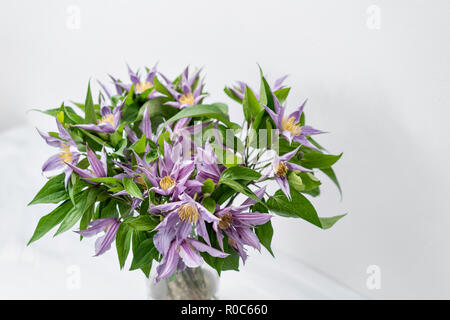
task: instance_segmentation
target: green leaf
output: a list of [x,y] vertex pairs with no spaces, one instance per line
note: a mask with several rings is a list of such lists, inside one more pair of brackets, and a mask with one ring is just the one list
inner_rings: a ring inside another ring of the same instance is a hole
[[211,195],[212,198],[215,199],[216,202],[221,205],[222,204],[228,199],[235,194],[235,191],[231,188],[226,185],[220,183]]
[[267,200],[267,205],[270,211],[282,216],[286,217],[301,218],[323,229],[330,228],[336,222],[346,214],[332,217],[320,218],[315,209],[308,199],[298,192],[291,190],[291,194],[292,200],[290,201],[280,189],[275,194]]
[[131,270],[139,269],[152,264],[153,259],[157,259],[158,255],[158,252],[153,243],[153,239],[151,238],[147,239],[140,243],[134,255],[130,269]]
[[72,108],[64,105],[62,106],[65,117],[65,121],[69,123],[76,124],[84,123],[84,119],[77,114]]
[[144,133],[141,138],[132,145],[131,146],[130,148],[134,150],[137,154],[141,154],[145,152],[146,144],[146,137]]
[[300,164],[305,167],[310,169],[313,168],[325,169],[330,167],[340,159],[343,153],[342,153],[338,155],[324,154],[319,152],[312,151],[314,152],[305,152],[303,157],[300,161]]
[[100,203],[98,207],[99,209],[99,215],[96,219],[103,218],[110,218],[108,217],[118,218],[117,201],[114,199],[110,198]]
[[82,193],[75,200],[75,204],[73,208],[69,212],[64,219],[61,224],[54,236],[58,235],[70,229],[81,219],[83,215],[91,206],[95,204],[97,196],[99,192],[99,188],[92,188],[86,190]]
[[31,111],[39,112],[53,117],[56,117],[58,113],[60,110],[60,108],[54,108],[45,110],[36,109],[32,109],[29,111]]
[[81,179],[79,175],[73,174],[72,174],[70,179],[70,183],[68,185],[68,190],[70,198],[73,204],[75,205],[75,195],[76,195],[82,191],[88,184],[88,183]]
[[260,92],[260,104],[265,105],[271,109],[274,110],[274,102],[271,89],[264,76],[261,77]]
[[132,179],[128,178],[129,177],[124,177],[123,180],[123,184],[125,189],[130,195],[140,199],[143,200],[143,197],[141,192],[139,188]]
[[340,185],[333,169],[331,167],[329,168],[319,169],[332,180],[338,189],[341,197],[342,197],[342,191]]
[[240,104],[242,104],[243,101],[233,93],[230,89],[231,88],[226,87],[225,86],[224,91],[227,95],[228,96],[232,99],[239,103]]
[[281,104],[285,101],[290,91],[290,88],[283,88],[274,92],[275,96],[276,96],[280,103]]
[[69,195],[65,189],[64,180],[65,176],[63,172],[47,181],[47,182],[34,198],[28,205],[32,205],[42,203],[57,203],[61,201],[69,199]]
[[85,101],[85,109],[84,107],[85,115],[85,122],[88,123],[92,123],[96,124],[97,123],[96,112],[95,114],[94,104],[90,87],[90,81],[88,84],[88,89]]
[[[150,238],[150,234],[147,232],[134,231],[132,237],[132,247],[133,255],[135,256],[141,243]],[[150,261],[150,263],[140,268],[146,276],[148,279],[150,272],[152,263]]]
[[[87,130],[81,128],[77,128],[82,134],[91,139],[97,144],[101,147],[99,148],[95,148],[97,151],[97,149],[100,150],[102,145],[103,146],[111,147],[108,143],[100,138],[94,134],[91,133]],[[89,142],[89,147],[93,148],[93,147]]]
[[204,117],[210,119],[216,119],[222,122],[231,128],[235,128],[239,126],[231,122],[226,114],[222,112],[222,108],[216,104],[207,105],[203,104],[201,105],[196,105],[182,109],[182,110],[165,122],[165,126],[166,126],[173,122],[183,118],[192,117]]
[[209,178],[203,182],[202,191],[203,194],[209,194],[213,192],[215,188],[215,185],[212,179]]
[[[168,97],[172,97],[172,95],[170,93],[163,84],[159,81],[158,77],[154,77],[153,83],[156,90],[161,93],[167,96]],[[175,98],[174,96],[173,98]]]
[[245,87],[245,93],[243,103],[243,110],[245,118],[248,122],[255,118],[258,114],[263,108],[252,91],[249,87]]
[[[204,251],[200,253],[206,263],[216,270],[220,277],[221,271],[232,270],[239,271],[239,256],[237,252],[229,245],[227,236],[224,236],[223,243],[224,251],[230,255],[225,258],[213,257]],[[219,244],[215,235],[214,235],[211,227],[207,226],[207,230],[209,235],[212,247],[219,249]]]
[[151,218],[149,214],[144,214],[146,215],[141,215],[126,220],[125,223],[131,227],[132,228],[138,231],[150,231],[154,229],[159,223],[160,222],[156,220]]
[[221,178],[225,179],[238,180],[250,181],[257,180],[261,177],[261,174],[254,170],[246,167],[240,166],[236,166],[227,169],[222,173]]
[[127,224],[123,223],[121,223],[117,231],[116,236],[115,243],[116,241],[116,247],[118,255],[120,267],[120,269],[122,269],[128,256],[130,249],[133,230]]
[[67,200],[51,212],[40,219],[32,236],[27,245],[28,245],[44,236],[50,230],[61,222],[69,211],[73,208],[73,203],[69,200]]
[[306,172],[290,172],[288,176],[288,180],[289,182],[292,187],[299,192],[308,191],[312,190],[318,187],[321,183],[312,173]]
[[225,258],[217,258],[222,260],[222,265],[221,270],[224,271],[230,270],[239,271],[239,261],[240,257],[238,253],[234,250],[232,248],[228,248],[224,250],[228,253],[229,253],[229,256]]
[[274,257],[273,251],[272,251],[271,247],[271,243],[273,235],[273,229],[270,219],[268,222],[262,225],[260,225],[256,226],[255,231],[256,234],[261,244],[268,250],[270,254]]
[[101,177],[97,178],[82,178],[89,181],[91,181],[101,183],[111,184],[116,185],[121,185],[122,183],[122,181],[120,179],[112,177]]
[[202,204],[206,209],[212,213],[214,213],[216,208],[216,204],[215,200],[209,197],[203,199]]
[[234,180],[227,178],[225,178],[221,177],[219,182],[220,184],[224,184],[228,186],[234,190],[243,194],[257,201],[258,202],[262,203],[260,199],[246,186],[245,186]]

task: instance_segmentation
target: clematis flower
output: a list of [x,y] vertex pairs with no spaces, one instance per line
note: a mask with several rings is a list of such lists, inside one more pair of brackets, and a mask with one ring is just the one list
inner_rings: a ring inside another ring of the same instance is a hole
[[79,149],[70,135],[63,126],[57,119],[56,121],[57,126],[59,133],[59,138],[51,136],[42,132],[38,128],[37,130],[41,137],[45,140],[47,144],[53,147],[56,147],[60,149],[59,153],[51,157],[43,164],[42,169],[43,172],[51,171],[60,168],[64,168],[63,172],[65,173],[65,185],[66,187],[72,173],[72,169],[70,166],[66,166],[66,164],[77,165],[80,155]]
[[96,235],[102,232],[106,233],[100,237],[96,239],[95,246],[95,256],[99,256],[111,248],[111,244],[115,239],[117,231],[121,223],[120,221],[114,218],[105,218],[99,219],[90,222],[88,229],[76,231],[76,232],[84,237],[91,237]]
[[300,118],[304,108],[306,101],[299,107],[298,111],[293,112],[289,116],[285,115],[285,107],[282,107],[279,102],[275,95],[273,95],[274,102],[275,112],[266,106],[263,106],[269,114],[273,120],[276,126],[280,131],[281,135],[290,143],[293,141],[295,141],[310,148],[317,150],[317,148],[308,141],[307,138],[309,136],[324,133],[323,131],[315,129],[310,126],[300,126],[299,124]]
[[[230,206],[215,212],[215,215],[221,220],[213,223],[213,229],[215,230],[220,247],[223,251],[223,232],[227,235],[229,244],[239,253],[244,263],[245,263],[247,256],[243,245],[248,245],[253,247],[258,250],[262,249],[258,238],[252,229],[256,226],[264,224],[271,219],[272,215],[255,212],[246,212],[252,205],[256,203],[256,200],[249,198],[237,207]],[[256,191],[255,194],[260,199],[264,196],[265,190],[265,186]]]
[[183,270],[187,267],[194,268],[202,265],[204,261],[199,252],[205,252],[214,257],[226,258],[228,254],[214,248],[197,240],[189,238],[187,238],[180,242],[173,241],[169,244],[168,248],[163,254],[163,258],[160,264],[158,265],[157,270],[156,282],[169,277],[178,269],[179,271]]
[[182,148],[181,144],[175,144],[173,147],[164,140],[164,157],[160,157],[158,161],[158,166],[154,165],[148,165],[145,161],[135,154],[139,167],[153,186],[151,190],[164,196],[168,196],[172,195],[172,199],[176,199],[190,184],[188,180],[195,168],[194,162],[190,160],[183,160],[182,155]]
[[288,162],[292,157],[296,154],[300,147],[299,147],[294,150],[279,157],[275,154],[274,158],[272,163],[262,171],[262,175],[259,181],[263,180],[269,176],[273,176],[283,192],[287,197],[287,198],[291,200],[289,183],[287,178],[287,174],[289,170],[293,171],[312,172],[312,171],[301,166],[300,165]]
[[[245,92],[245,88],[248,87],[253,91],[258,101],[259,99],[259,93],[250,88],[251,87],[247,85],[247,83],[241,81],[237,81],[237,86],[228,88],[231,92],[241,100],[245,99],[244,98]],[[284,80],[289,76],[285,75],[274,82],[272,89],[272,91],[276,91],[285,88],[283,84]]]
[[[67,163],[68,166],[75,172],[80,175],[81,178],[86,179],[94,178],[107,177],[107,160],[105,150],[103,147],[101,154],[101,159],[99,160],[96,155],[95,152],[90,149],[88,145],[86,145],[87,158],[91,168],[90,170],[84,169],[79,168],[74,165]],[[98,183],[88,180],[86,181],[92,184],[96,184]]]
[[189,77],[189,67],[186,67],[181,77],[180,82],[182,93],[177,92],[171,85],[166,85],[166,88],[169,92],[177,101],[172,101],[164,103],[166,104],[181,109],[186,107],[195,105],[200,104],[202,100],[206,95],[201,93],[203,88],[203,84],[199,84],[194,91],[193,87],[201,71],[201,69],[196,72],[192,77]]
[[[131,83],[129,84],[125,84],[110,76],[113,82],[118,90],[117,90],[120,95],[122,91],[129,92],[134,83],[134,89],[137,94],[140,94],[154,87],[154,79],[157,73],[157,64],[151,68],[151,69],[147,71],[145,75],[142,80],[138,72],[133,72],[128,65],[128,72]],[[155,90],[152,90],[147,97],[147,99],[151,99],[159,97],[166,96]]]
[[225,166],[218,164],[218,160],[216,155],[212,147],[208,141],[203,148],[198,147],[196,156],[195,161],[197,169],[197,176],[196,180],[203,182],[208,179],[212,179],[215,184],[217,184],[223,171],[225,170]]
[[118,106],[113,109],[112,113],[110,107],[103,105],[100,110],[100,113],[102,117],[98,122],[98,124],[89,124],[73,125],[76,127],[89,130],[106,133],[114,133],[119,125],[120,123],[122,106]]
[[159,231],[153,240],[158,244],[161,249],[161,252],[165,252],[174,235],[179,242],[187,238],[191,232],[193,226],[195,226],[198,234],[200,236],[210,245],[210,240],[206,228],[205,222],[219,222],[219,218],[215,216],[199,203],[195,201],[185,193],[180,195],[180,201],[177,201],[154,206],[149,209],[149,213],[156,214],[161,214],[166,215],[164,219],[159,225],[154,228],[155,231]]

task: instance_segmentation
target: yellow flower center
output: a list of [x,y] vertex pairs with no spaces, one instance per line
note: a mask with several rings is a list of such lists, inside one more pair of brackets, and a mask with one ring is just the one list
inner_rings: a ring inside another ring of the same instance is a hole
[[164,176],[160,181],[160,183],[159,183],[162,189],[167,190],[176,184],[175,180],[170,177],[171,176]]
[[143,82],[142,81],[137,84],[136,83],[135,90],[138,92],[142,92],[153,87],[153,83],[149,81]]
[[301,133],[301,128],[296,122],[295,124],[295,119],[294,117],[286,118],[288,117],[283,117],[282,122],[282,129],[288,131],[293,135],[295,136],[299,136]]
[[191,106],[194,104],[194,97],[191,92],[186,95],[182,95],[179,100],[180,103],[183,104],[187,104]]
[[136,179],[136,182],[141,185],[146,186],[146,183],[143,177],[142,176],[138,176]]
[[181,206],[180,207],[178,211],[178,215],[181,220],[186,222],[188,221],[192,223],[196,223],[197,222],[199,217],[199,213],[197,209],[194,205],[188,203]]
[[107,123],[107,122],[114,126],[114,116],[111,112],[110,114],[108,114],[103,117],[102,118],[99,122],[99,124]]
[[221,217],[219,222],[218,224],[220,229],[224,230],[229,228],[230,226],[233,222],[233,218],[231,214],[230,213],[226,213],[225,215]]
[[62,144],[61,147],[62,151],[60,152],[59,157],[60,158],[62,163],[66,163],[64,162],[71,163],[72,161],[72,154],[70,150],[70,146],[66,144]]
[[285,162],[280,161],[273,169],[274,172],[276,176],[281,178],[285,177],[287,172],[288,172],[288,168]]

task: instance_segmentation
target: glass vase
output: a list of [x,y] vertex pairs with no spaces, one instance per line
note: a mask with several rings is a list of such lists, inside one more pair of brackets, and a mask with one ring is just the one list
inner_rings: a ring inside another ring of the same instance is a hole
[[217,272],[205,266],[194,268],[187,268],[168,279],[164,279],[156,283],[154,278],[147,279],[148,289],[148,298],[155,300],[208,300],[217,299],[216,294],[218,289],[219,279]]

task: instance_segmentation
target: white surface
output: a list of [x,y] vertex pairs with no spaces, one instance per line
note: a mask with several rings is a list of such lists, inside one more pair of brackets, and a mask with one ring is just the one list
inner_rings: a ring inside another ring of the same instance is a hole
[[[86,239],[80,242],[78,235],[70,232],[51,238],[55,230],[26,248],[27,243],[39,218],[50,211],[53,205],[44,205],[26,206],[46,180],[40,175],[40,165],[51,154],[52,148],[48,148],[31,127],[19,127],[0,134],[0,166],[4,169],[0,183],[0,212],[1,216],[0,233],[0,299],[22,298],[27,299],[144,299],[147,293],[143,274],[139,271],[119,271],[115,247],[104,255],[99,257],[93,257],[93,239]],[[218,296],[223,299],[358,299],[358,295],[302,263],[286,256],[283,252],[275,251],[278,257],[274,259],[266,253],[261,255],[252,250],[247,265],[239,272],[228,271],[223,273]]]
[[[450,238],[448,230],[450,223],[450,172],[448,168],[450,157],[448,120],[450,116],[450,1],[446,0],[279,0],[180,1],[116,0],[4,1],[0,12],[1,66],[0,83],[0,129],[26,121],[25,110],[34,107],[56,107],[65,99],[83,100],[89,77],[107,80],[107,72],[126,78],[125,61],[135,68],[160,61],[160,68],[173,77],[187,64],[204,67],[211,100],[229,102],[233,119],[239,121],[241,111],[222,92],[223,86],[235,80],[246,80],[257,86],[257,61],[272,79],[284,73],[290,73],[287,83],[293,87],[288,103],[292,108],[308,97],[307,122],[332,133],[318,139],[333,152],[345,152],[336,169],[344,191],[344,199],[340,204],[334,185],[325,183],[322,197],[315,202],[321,215],[327,216],[345,212],[350,214],[331,230],[323,231],[301,221],[279,220],[275,222],[275,244],[290,254],[329,274],[365,296],[376,298],[450,298]],[[368,265],[378,265],[381,269],[381,290],[369,290],[366,286]],[[69,5],[80,8],[80,29],[67,28]],[[373,7],[380,9],[380,29],[369,29]],[[16,182],[32,197],[31,187],[37,189],[36,180]],[[28,113],[28,120],[35,125],[44,126],[43,118]],[[28,176],[37,178],[38,173],[34,167],[27,170]],[[27,155],[34,160],[39,156]]]

